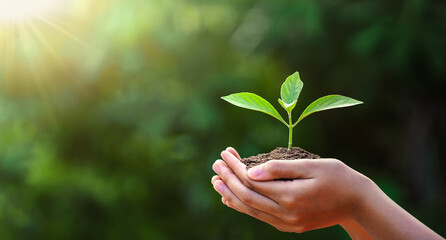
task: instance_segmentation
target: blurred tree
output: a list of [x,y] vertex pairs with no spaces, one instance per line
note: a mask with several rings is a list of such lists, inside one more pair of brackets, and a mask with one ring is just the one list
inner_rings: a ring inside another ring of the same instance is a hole
[[[305,84],[301,100],[304,104],[317,97],[332,93],[344,94],[365,101],[365,105],[340,117],[325,113],[303,122],[295,132],[296,144],[323,156],[338,158],[374,179],[391,197],[440,234],[445,235],[444,187],[445,179],[441,173],[446,167],[440,159],[445,156],[446,116],[443,94],[446,74],[446,4],[442,1],[388,1],[308,0],[271,2],[262,0],[228,1],[145,0],[81,1],[67,0],[47,15],[30,15],[21,20],[0,19],[0,239],[295,239],[295,234],[282,233],[258,221],[225,208],[210,185],[211,165],[227,145],[234,146],[245,156],[269,151],[276,146],[286,146],[287,132],[272,119],[235,108],[221,101],[219,97],[237,91],[259,92],[269,100],[274,100],[285,77],[298,69]],[[349,238],[338,226],[302,234],[304,239]]]

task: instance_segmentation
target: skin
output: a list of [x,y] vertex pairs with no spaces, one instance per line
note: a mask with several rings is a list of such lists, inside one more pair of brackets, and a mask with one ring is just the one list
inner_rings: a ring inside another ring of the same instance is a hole
[[306,231],[323,228],[339,224],[346,230],[353,239],[403,239],[407,240],[416,239],[444,239],[408,213],[389,198],[373,181],[336,159],[303,159],[287,161],[279,160],[273,160],[263,164],[247,170],[245,165],[239,161],[240,155],[232,148],[228,148],[220,154],[224,161],[218,160],[214,163],[213,168],[217,175],[213,176],[211,181],[215,189],[222,197],[223,204],[240,212],[247,214],[271,225],[281,231],[301,233]]

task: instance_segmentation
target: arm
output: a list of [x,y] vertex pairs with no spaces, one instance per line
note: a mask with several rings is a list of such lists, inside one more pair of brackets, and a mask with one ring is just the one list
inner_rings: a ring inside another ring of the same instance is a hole
[[[389,198],[368,178],[350,168],[338,160],[330,159],[283,161],[271,161],[251,169],[247,171],[245,166],[238,160],[239,156],[234,149],[229,148],[221,153],[225,162],[218,160],[213,167],[219,176],[213,177],[212,181],[216,189],[221,195],[225,204],[241,212],[248,214],[268,223],[283,231],[301,232],[340,224],[350,235],[354,239],[443,239],[438,235],[406,212]],[[270,181],[283,178],[294,179],[289,181]]]
[[362,196],[363,204],[360,211],[355,215],[355,222],[362,227],[375,239],[444,239],[406,211],[392,200],[374,183],[371,180],[368,187],[367,185],[367,193]]

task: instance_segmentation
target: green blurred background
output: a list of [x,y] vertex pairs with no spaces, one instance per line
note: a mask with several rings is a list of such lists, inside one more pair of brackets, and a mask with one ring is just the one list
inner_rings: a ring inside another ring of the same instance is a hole
[[317,97],[335,93],[349,96],[366,102],[358,107],[326,112],[309,117],[294,130],[294,145],[325,157],[337,158],[370,177],[398,203],[441,235],[446,236],[445,182],[446,116],[444,94],[446,87],[446,5],[444,1],[332,0],[297,0],[281,1],[247,0],[205,1],[167,0],[67,0],[58,2],[58,7],[41,14],[30,14],[24,19],[0,19],[0,239],[7,239],[344,239],[349,237],[339,226],[300,234],[282,233],[266,224],[225,207],[210,184],[211,166],[225,147],[233,146],[244,156],[267,152],[278,146],[287,146],[288,129],[269,116],[235,107],[221,100],[220,96],[241,91],[257,92],[278,107],[280,84],[298,69],[305,85],[295,115]]

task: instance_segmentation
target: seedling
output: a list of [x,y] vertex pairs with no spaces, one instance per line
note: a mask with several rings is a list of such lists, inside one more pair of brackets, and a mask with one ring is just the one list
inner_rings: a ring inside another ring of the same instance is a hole
[[281,87],[281,98],[278,100],[280,104],[287,112],[289,122],[287,123],[273,106],[263,98],[253,93],[245,92],[237,93],[222,97],[222,99],[236,106],[265,113],[277,119],[289,128],[289,134],[288,149],[290,149],[292,145],[292,138],[293,128],[306,117],[313,113],[330,109],[347,107],[362,104],[363,102],[347,97],[339,95],[328,95],[320,98],[311,103],[301,114],[297,121],[293,124],[292,119],[292,110],[295,108],[298,98],[303,87],[303,83],[300,78],[299,73],[297,72],[288,77]]

